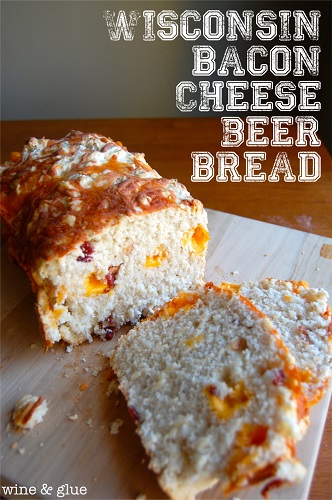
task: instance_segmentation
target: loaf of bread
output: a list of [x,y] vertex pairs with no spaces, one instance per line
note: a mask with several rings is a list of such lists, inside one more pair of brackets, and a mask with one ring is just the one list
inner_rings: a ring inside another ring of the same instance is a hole
[[284,281],[275,279],[266,279],[258,282],[245,282],[240,285],[231,285],[224,282],[223,287],[230,288],[249,299],[253,304],[267,315],[294,357],[299,368],[305,394],[310,405],[318,402],[325,392],[332,374],[332,335],[331,310],[327,303],[328,295],[326,291],[322,289],[310,288],[307,282]]
[[117,347],[111,357],[111,365],[119,381],[119,386],[126,398],[129,410],[137,424],[137,431],[150,458],[150,466],[157,474],[161,487],[174,499],[184,500],[194,498],[196,494],[219,481],[224,495],[252,484],[269,479],[262,492],[285,483],[295,483],[303,478],[304,468],[295,457],[295,443],[302,437],[301,420],[305,401],[293,358],[268,319],[246,299],[229,290],[222,290],[209,283],[190,292],[183,292],[119,339]]
[[30,138],[21,153],[13,153],[11,160],[1,167],[1,214],[5,224],[9,252],[28,273],[37,296],[37,310],[48,347],[61,339],[73,345],[92,339],[93,334],[110,338],[116,329],[128,322],[134,323],[183,289],[189,289],[203,278],[208,235],[206,214],[200,201],[193,199],[184,186],[177,181],[163,178],[147,164],[143,154],[131,153],[120,143],[98,134],[73,131],[63,138],[56,140]]

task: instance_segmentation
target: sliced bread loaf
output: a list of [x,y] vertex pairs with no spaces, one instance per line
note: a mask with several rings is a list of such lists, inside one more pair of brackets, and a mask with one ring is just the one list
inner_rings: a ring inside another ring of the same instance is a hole
[[246,299],[228,290],[221,290],[209,283],[193,292],[184,292],[121,338],[111,360],[111,365],[119,380],[120,388],[126,397],[129,409],[137,424],[137,431],[150,458],[150,467],[157,473],[161,487],[174,499],[189,499],[219,481],[224,494],[270,478],[274,479],[266,488],[286,482],[296,482],[303,477],[304,469],[294,456],[294,444],[302,437],[301,421],[304,402],[294,360],[268,319]]
[[309,404],[313,404],[320,400],[326,389],[332,372],[332,334],[331,311],[327,303],[328,293],[322,289],[310,288],[307,282],[284,281],[275,279],[267,279],[257,282],[245,282],[240,285],[221,284],[225,288],[231,288],[247,298],[258,308],[267,315],[294,357],[299,370],[303,385]]
[[21,153],[14,154],[11,160],[0,167],[1,180],[0,209],[8,238],[9,252],[27,272],[37,297],[37,310],[47,347],[62,339],[71,344],[78,344],[86,340],[91,341],[94,334],[110,338],[116,329],[128,322],[134,323],[177,294],[180,290],[193,287],[203,279],[208,238],[207,215],[200,201],[193,199],[184,186],[177,181],[163,178],[147,164],[143,154],[131,153],[121,144],[99,134],[73,131],[60,140],[30,138]]

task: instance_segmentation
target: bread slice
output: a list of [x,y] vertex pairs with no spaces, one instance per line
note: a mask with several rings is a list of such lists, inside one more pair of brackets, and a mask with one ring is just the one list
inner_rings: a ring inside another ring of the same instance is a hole
[[221,290],[210,283],[192,292],[183,292],[149,318],[143,321],[120,339],[117,347],[111,358],[111,365],[119,381],[119,386],[126,398],[129,409],[137,424],[137,431],[150,458],[150,466],[157,474],[161,487],[174,499],[189,499],[219,481],[224,494],[269,478],[274,478],[266,487],[265,492],[271,487],[300,480],[305,470],[294,456],[294,444],[303,436],[300,424],[304,402],[294,360],[267,318],[246,299],[228,290]]
[[1,213],[6,225],[9,251],[27,272],[37,295],[37,308],[43,332],[48,346],[62,339],[71,344],[78,344],[86,340],[91,341],[94,334],[110,338],[116,329],[128,322],[135,323],[143,316],[151,313],[154,308],[175,296],[180,290],[189,288],[203,279],[208,238],[207,215],[200,201],[193,199],[184,186],[175,180],[164,179],[148,165],[142,154],[128,152],[121,144],[99,134],[74,131],[62,139],[56,140],[31,138],[21,153],[13,153],[13,159],[1,168]]
[[309,404],[317,403],[325,392],[331,377],[332,359],[332,334],[331,311],[327,303],[328,295],[326,291],[322,289],[310,288],[307,282],[284,281],[275,279],[266,279],[258,282],[245,282],[240,285],[223,284],[222,286],[231,288],[247,298],[258,308],[267,315],[294,357],[299,368],[304,390]]

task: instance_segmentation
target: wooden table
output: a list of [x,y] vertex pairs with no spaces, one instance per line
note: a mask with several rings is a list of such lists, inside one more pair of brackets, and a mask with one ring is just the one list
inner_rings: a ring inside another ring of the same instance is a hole
[[[322,160],[322,176],[316,183],[286,183],[282,179],[277,183],[261,183],[231,182],[219,183],[214,179],[206,183],[191,183],[192,166],[191,151],[208,151],[214,156],[221,148],[220,143],[222,131],[219,118],[180,118],[178,119],[131,119],[73,120],[33,121],[3,122],[1,131],[2,143],[2,162],[9,159],[11,151],[20,150],[26,138],[32,136],[39,137],[60,138],[73,129],[89,132],[97,132],[121,141],[131,151],[144,152],[148,163],[166,177],[174,177],[187,186],[192,195],[200,199],[206,207],[323,236],[332,237],[332,179],[331,158],[323,145],[316,149]],[[311,500],[332,498],[332,460],[331,456],[332,434],[332,406],[330,408],[310,495]],[[278,148],[268,147],[258,149],[266,152],[266,159],[261,170],[270,173]],[[294,175],[298,175],[298,162],[297,153],[300,148],[292,147],[287,149]],[[239,172],[243,175],[246,171],[242,152],[252,149],[242,146],[233,150],[240,156]],[[290,129],[290,135],[296,138],[296,130]],[[272,134],[268,128],[265,135]]]

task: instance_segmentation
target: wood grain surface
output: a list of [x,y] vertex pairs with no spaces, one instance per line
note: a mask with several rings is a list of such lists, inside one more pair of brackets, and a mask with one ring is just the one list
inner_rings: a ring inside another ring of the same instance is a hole
[[[214,179],[208,183],[192,183],[190,179],[192,168],[191,151],[210,151],[213,155],[220,150],[221,128],[219,118],[180,118],[176,119],[69,120],[1,122],[1,162],[9,159],[11,151],[20,150],[26,138],[33,136],[40,137],[60,138],[73,129],[104,134],[122,142],[132,151],[144,152],[148,162],[164,176],[177,178],[186,185],[192,194],[202,200],[205,206],[216,210],[274,224],[277,232],[281,226],[332,238],[332,179],[331,158],[323,145],[317,149],[322,159],[322,177],[315,183],[286,183],[282,180],[275,184],[266,182],[262,184],[236,183],[217,183]],[[16,268],[7,280],[4,266],[2,272],[2,298],[6,305],[2,305],[2,312],[6,306],[13,312],[7,318],[11,318],[18,329],[22,321],[30,325],[28,331],[24,326],[25,335],[20,347],[16,341],[17,330],[13,326],[9,330],[12,353],[8,355],[13,359],[19,352],[29,357],[36,353],[35,348],[29,348],[36,343],[38,355],[42,351],[33,309],[33,297],[28,283],[20,269]],[[322,440],[309,496],[311,500],[331,500],[332,482],[332,409],[330,409]],[[226,260],[235,255],[228,268],[229,273],[236,270],[249,258],[250,249],[246,240],[239,248],[238,238]],[[13,392],[7,411],[19,393],[33,381],[27,369],[21,371],[22,386],[10,387]],[[275,156],[274,148],[265,148],[267,159],[263,167],[267,174],[271,170]],[[288,148],[288,152],[294,173],[298,174],[297,159],[297,148]],[[65,356],[66,367],[72,363],[78,374],[81,365],[80,354],[77,350],[70,362]],[[273,261],[266,256],[263,260],[264,274],[272,275],[272,270],[266,264],[272,265]],[[134,485],[139,479],[141,467],[131,474]],[[223,261],[218,269],[217,280],[227,270]],[[17,293],[24,310],[28,309],[28,316],[23,316],[17,302]],[[332,263],[325,255],[323,262],[330,270]],[[60,411],[61,405],[57,409],[61,417],[65,419],[65,410]],[[246,148],[240,147],[235,151],[241,156]],[[74,452],[68,443],[65,447],[73,456]],[[300,255],[299,261],[305,262],[304,255]],[[7,385],[2,381],[2,394]],[[70,390],[66,388],[64,394],[68,397]],[[62,352],[52,356],[64,357]],[[61,379],[67,380],[64,370]],[[83,426],[84,432],[93,432]],[[294,138],[295,130],[289,130]],[[96,449],[91,460],[98,454]],[[252,256],[248,270],[254,260]],[[154,483],[154,477],[150,475],[150,480]],[[18,280],[19,286],[12,286]],[[42,375],[48,375],[47,368]],[[303,274],[308,269],[304,265]],[[2,332],[2,345],[5,340]],[[54,374],[55,382],[59,375]],[[83,391],[79,399],[87,392]],[[57,390],[54,383],[53,391]]]

